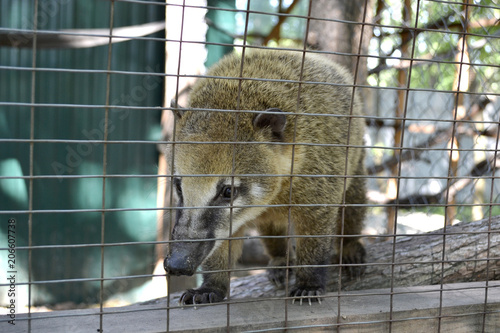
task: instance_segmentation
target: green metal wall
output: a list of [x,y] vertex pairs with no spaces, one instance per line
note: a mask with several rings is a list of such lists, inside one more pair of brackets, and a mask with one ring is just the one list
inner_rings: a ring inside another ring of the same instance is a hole
[[[87,212],[102,209],[103,179],[99,175],[103,175],[103,144],[85,141],[103,139],[105,110],[102,106],[106,103],[106,73],[87,72],[83,73],[74,70],[107,70],[108,45],[91,48],[71,49],[38,49],[36,55],[34,123],[33,164],[33,176],[48,176],[33,179],[32,246],[88,244],[101,244],[101,212]],[[5,246],[7,218],[17,219],[17,247],[28,246],[28,214],[29,204],[29,180],[25,178],[4,178],[30,176],[30,142],[15,142],[11,139],[29,140],[31,115],[32,48],[0,47],[0,238]],[[107,174],[131,176],[106,178],[105,209],[127,209],[123,211],[106,211],[105,216],[105,243],[152,241],[156,238],[156,211],[151,209],[156,207],[156,177],[141,178],[134,175],[154,175],[158,172],[156,144],[121,143],[107,145]],[[109,110],[108,140],[159,140],[160,110],[125,108],[129,106],[160,106],[162,102],[162,77],[145,74],[136,75],[126,74],[111,74],[110,103],[126,107]],[[77,248],[33,248],[32,253],[32,282],[71,279],[99,279],[101,274],[101,247]],[[110,1],[39,0],[38,30],[108,28],[110,23]],[[115,71],[163,73],[164,65],[164,42],[149,40],[133,40],[113,45],[111,67]],[[111,277],[140,274],[151,274],[154,263],[154,245],[125,245],[104,248],[104,276]],[[66,301],[92,303],[99,301],[99,281],[34,284],[32,288],[32,304],[46,304]],[[114,10],[114,27],[127,26],[164,20],[164,6],[116,2]],[[2,0],[0,10],[0,28],[21,29],[33,29],[34,0],[13,1]],[[120,281],[105,281],[104,297],[128,290],[148,279],[128,279]],[[27,282],[27,250],[17,250],[19,282]],[[1,255],[0,265],[5,266],[6,256]],[[60,175],[81,177],[61,179]],[[163,33],[147,36],[163,38]],[[61,139],[68,142],[53,142]]]
[[208,10],[206,16],[208,20],[212,23],[208,28],[206,36],[207,44],[207,57],[205,65],[208,68],[215,63],[226,54],[232,52],[234,40],[233,36],[236,29],[235,12],[229,10],[235,10],[236,7],[235,0],[207,0],[207,4],[211,9]]

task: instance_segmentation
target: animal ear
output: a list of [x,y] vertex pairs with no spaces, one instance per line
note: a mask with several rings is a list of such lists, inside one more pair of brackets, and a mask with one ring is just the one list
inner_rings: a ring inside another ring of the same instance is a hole
[[[259,114],[254,118],[253,123],[254,128],[258,129],[269,128],[271,131],[273,136],[280,141],[283,141],[284,135],[284,130],[286,126],[286,117],[283,111],[277,108],[270,108],[264,112]],[[280,112],[284,114],[277,114],[274,112]]]
[[176,99],[172,99],[170,103],[170,108],[172,108],[172,111],[174,114],[178,119],[182,118],[183,115],[185,111],[184,112],[183,107],[177,104]]

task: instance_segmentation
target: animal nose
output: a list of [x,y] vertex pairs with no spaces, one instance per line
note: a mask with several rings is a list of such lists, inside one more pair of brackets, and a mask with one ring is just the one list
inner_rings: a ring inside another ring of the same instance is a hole
[[166,257],[164,261],[164,265],[165,271],[169,274],[178,276],[183,275],[190,276],[194,274],[198,265],[197,261],[193,259],[191,251],[187,248],[182,246],[180,247],[172,247],[171,253]]

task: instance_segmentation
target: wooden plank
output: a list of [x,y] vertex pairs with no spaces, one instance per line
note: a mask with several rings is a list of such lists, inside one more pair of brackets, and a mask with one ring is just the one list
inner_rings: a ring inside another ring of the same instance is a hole
[[[177,307],[177,298],[173,297],[169,311],[169,332],[227,332],[227,318],[229,313],[231,332],[264,330],[281,331],[285,326],[285,302],[288,302],[288,313],[287,328],[300,332],[330,331],[340,325],[340,332],[387,332],[391,324],[389,320],[391,313],[391,294],[389,289],[379,289],[326,294],[322,304],[304,305],[290,304],[290,300],[262,298],[233,300],[229,307],[226,303],[193,307],[187,305],[184,309]],[[444,285],[442,289],[438,286],[425,286],[394,289],[392,300],[392,328],[394,332],[436,332],[440,324],[442,332],[480,332],[485,318],[485,332],[495,332],[500,325],[500,281],[489,282],[487,289],[485,282],[461,283]],[[104,309],[104,332],[165,332],[167,325],[167,306],[166,299],[158,299],[150,302],[117,308]],[[32,314],[31,326],[32,332],[96,332],[99,327],[99,309],[49,312]],[[8,324],[8,332],[27,332],[27,315],[17,315],[15,327],[4,322],[0,323],[0,330],[4,331]],[[441,321],[439,317],[440,295],[442,295]],[[485,293],[486,289],[488,293],[487,303],[485,307]],[[341,316],[337,316],[339,299]]]

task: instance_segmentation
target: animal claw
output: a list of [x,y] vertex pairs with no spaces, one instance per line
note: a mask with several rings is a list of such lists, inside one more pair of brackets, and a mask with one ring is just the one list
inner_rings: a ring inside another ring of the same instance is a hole
[[300,304],[301,306],[306,298],[308,303],[311,307],[314,301],[316,301],[320,304],[322,304],[320,296],[323,294],[323,289],[313,290],[309,290],[305,289],[299,288],[296,290],[291,292],[292,300],[292,304],[295,304],[295,300],[299,300],[299,306]]
[[197,289],[189,289],[183,294],[179,300],[179,304],[184,307],[183,305],[192,304],[194,309],[197,309],[197,305],[209,303],[216,303],[222,301],[224,297],[223,295],[219,295],[216,290],[214,291],[208,288],[201,288]]
[[218,302],[217,297],[217,295],[213,292],[211,292],[208,296],[209,303],[216,303]]
[[180,306],[182,306],[183,310],[184,308],[185,302],[184,304],[185,292],[179,299],[178,304]]

